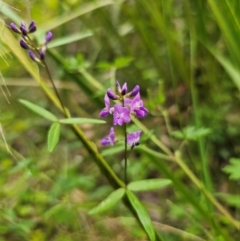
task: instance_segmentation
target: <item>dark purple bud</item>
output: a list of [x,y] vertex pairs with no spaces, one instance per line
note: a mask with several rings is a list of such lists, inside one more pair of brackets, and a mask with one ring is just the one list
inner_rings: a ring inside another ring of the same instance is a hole
[[20,29],[13,23],[11,23],[10,26],[13,31],[17,33],[21,33]]
[[33,33],[34,32],[37,30],[37,27],[34,21],[30,21],[32,22],[30,23],[28,29],[29,33]]
[[119,99],[118,98],[118,96],[109,88],[107,91],[107,95],[110,99],[115,100]]
[[28,32],[26,26],[26,25],[24,21],[22,21],[21,24],[20,29],[23,35],[26,36]]
[[49,43],[51,40],[53,36],[52,32],[47,32],[46,37],[45,36],[46,43]]
[[40,49],[39,54],[40,52],[40,59],[43,60],[45,59],[46,46],[44,46]]
[[120,94],[121,92],[121,87],[118,81],[116,81],[116,90],[117,94]]
[[123,85],[121,90],[121,94],[124,95],[127,93],[127,83],[123,83],[125,84]]
[[36,62],[41,62],[30,49],[28,52],[28,53],[31,59]]
[[139,93],[140,89],[140,88],[137,84],[129,94],[129,97],[134,97]]
[[27,43],[23,40],[20,40],[20,46],[24,49],[29,49],[29,47]]

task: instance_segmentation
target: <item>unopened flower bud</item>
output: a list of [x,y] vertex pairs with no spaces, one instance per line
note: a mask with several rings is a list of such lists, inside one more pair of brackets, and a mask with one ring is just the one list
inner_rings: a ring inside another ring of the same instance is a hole
[[21,33],[20,29],[13,23],[11,23],[10,26],[13,31],[17,33]]
[[24,49],[29,49],[29,45],[23,40],[20,40],[20,46]]
[[121,87],[118,81],[116,81],[116,90],[117,94],[121,94]]
[[47,32],[47,33],[45,37],[46,43],[50,42],[53,36],[52,32]]
[[28,53],[31,59],[36,62],[39,63],[41,63],[40,59],[36,57],[34,53],[33,52],[29,50]]
[[108,97],[113,100],[117,100],[118,98],[118,96],[110,89],[108,89],[107,92]]
[[26,25],[24,21],[22,21],[20,28],[21,31],[24,36],[26,36],[28,32],[26,26]]
[[124,95],[127,93],[127,83],[123,83],[125,84],[123,85],[121,90],[121,94]]
[[39,50],[41,60],[44,60],[45,58],[46,46],[44,45],[40,50],[40,52]]
[[34,21],[30,21],[32,22],[30,23],[28,29],[29,33],[33,33],[34,32],[38,29],[37,28]]
[[137,84],[129,94],[129,97],[134,97],[139,93],[140,89],[140,88]]

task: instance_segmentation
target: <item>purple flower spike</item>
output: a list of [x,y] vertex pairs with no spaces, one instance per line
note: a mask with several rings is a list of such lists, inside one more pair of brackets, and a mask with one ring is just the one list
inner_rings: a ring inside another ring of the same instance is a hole
[[20,46],[24,49],[29,49],[29,47],[27,43],[23,40],[20,40]]
[[34,32],[38,29],[37,28],[34,21],[30,21],[32,22],[30,23],[28,29],[29,33],[33,33]]
[[49,43],[51,40],[53,36],[52,32],[47,32],[46,37],[45,36],[46,43]]
[[13,23],[11,23],[10,26],[13,31],[17,33],[22,33],[18,27]]
[[41,62],[30,49],[28,52],[28,53],[31,59],[36,62]]
[[22,21],[21,24],[20,29],[23,35],[26,36],[28,32],[26,26],[26,25],[24,21]]
[[99,115],[100,117],[104,118],[108,116],[110,112],[110,114],[112,113],[110,109],[110,100],[107,94],[106,94],[104,98],[105,108],[102,109]]
[[127,93],[127,83],[123,83],[125,84],[123,85],[121,90],[121,94],[124,95]]
[[114,125],[118,125],[122,126],[123,123],[129,123],[131,121],[130,112],[128,108],[127,107],[123,107],[119,105],[115,105],[114,108]]
[[109,135],[101,140],[101,145],[105,146],[107,145],[111,145],[113,146],[116,140],[115,141],[115,136],[114,129],[112,126],[110,129]]
[[141,131],[133,132],[127,135],[127,144],[130,145],[131,145],[131,149],[135,148],[134,147],[134,146],[138,146],[140,143],[139,141],[142,131],[140,130]]
[[140,89],[140,88],[137,84],[129,94],[129,97],[134,97],[139,93]]
[[107,94],[109,98],[113,100],[117,100],[118,98],[118,97],[110,88],[107,90]]

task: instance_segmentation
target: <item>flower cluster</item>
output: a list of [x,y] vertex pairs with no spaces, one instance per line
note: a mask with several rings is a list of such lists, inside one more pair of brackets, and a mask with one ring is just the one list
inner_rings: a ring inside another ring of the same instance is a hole
[[[37,30],[37,27],[34,21],[31,21],[28,27],[26,25],[24,21],[22,21],[20,27],[18,27],[13,23],[10,24],[11,29],[15,32],[19,34],[21,34],[22,39],[20,41],[20,46],[24,49],[28,50],[28,53],[31,59],[36,62],[41,63],[41,61],[45,59],[45,55],[47,47],[47,45],[51,40],[53,36],[54,35],[50,32],[47,32],[47,33],[44,40],[40,46],[35,46],[34,42],[32,40],[29,36],[29,35]],[[39,56],[39,58],[36,56],[34,52],[36,52]]]
[[[149,111],[143,106],[143,102],[140,97],[140,88],[137,84],[132,91],[128,92],[127,83],[126,83],[121,87],[118,81],[116,83],[116,90],[115,92],[110,89],[108,89],[105,95],[104,99],[105,107],[101,111],[99,115],[103,118],[107,117],[109,114],[113,116],[113,125],[118,125],[122,126],[125,123],[129,123],[131,120],[131,115],[132,115],[138,118],[142,118],[146,116]],[[141,134],[141,130],[136,132],[132,132],[127,135],[127,144],[131,146],[131,150],[135,146],[139,145],[139,141]],[[110,132],[108,136],[102,139],[101,144],[105,146],[108,145],[113,145],[117,141],[115,137],[114,129],[115,128],[111,127]],[[111,105],[110,100],[117,100],[121,102],[121,104],[114,104],[113,108]]]

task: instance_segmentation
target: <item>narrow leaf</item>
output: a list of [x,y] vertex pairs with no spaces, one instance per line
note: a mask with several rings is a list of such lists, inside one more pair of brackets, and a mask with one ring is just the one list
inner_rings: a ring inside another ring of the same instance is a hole
[[132,206],[136,212],[139,219],[149,237],[149,238],[151,241],[155,241],[155,231],[150,218],[149,215],[144,207],[135,194],[128,190],[126,190],[126,193],[129,200]]
[[48,44],[48,48],[52,48],[68,44],[73,42],[78,41],[85,38],[93,35],[91,31],[87,31],[79,33],[74,33],[74,34],[59,38],[56,39],[52,41]]
[[58,121],[58,119],[55,115],[43,108],[26,100],[20,99],[19,102],[32,111],[45,118],[51,121]]
[[120,188],[114,191],[105,199],[95,207],[88,212],[89,215],[91,215],[99,213],[104,211],[110,208],[115,204],[123,197],[125,193],[125,189],[124,188]]
[[68,118],[66,119],[61,119],[59,122],[62,124],[105,124],[106,122],[106,121],[98,119],[84,118]]
[[51,153],[53,151],[59,141],[61,126],[59,122],[57,122],[52,124],[48,133],[48,149]]
[[128,189],[132,191],[144,191],[160,189],[171,184],[171,180],[167,179],[150,179],[146,180],[136,181],[128,184]]

